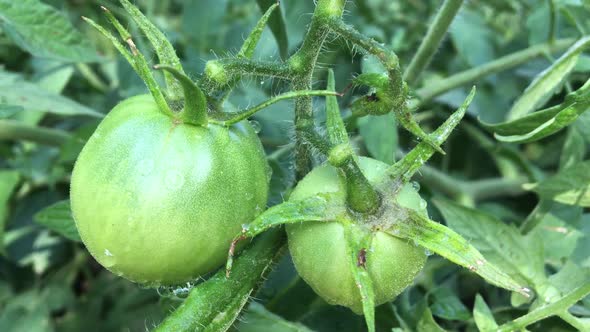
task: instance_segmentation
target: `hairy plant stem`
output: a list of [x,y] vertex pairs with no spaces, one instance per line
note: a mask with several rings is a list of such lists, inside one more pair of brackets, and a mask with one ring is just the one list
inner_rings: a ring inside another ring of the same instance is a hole
[[217,73],[207,72],[199,82],[199,84],[208,95],[214,95],[216,91],[225,89],[233,82],[237,81],[243,76],[249,76],[270,77],[282,79],[292,79],[292,74],[291,69],[286,64],[278,62],[268,62],[249,59],[241,57],[235,58],[223,58],[216,60],[212,60],[208,62],[206,68],[219,68],[220,72]]
[[[331,19],[340,19],[343,13],[345,4],[345,0],[319,0],[313,15],[310,26],[301,46],[298,50],[288,61],[289,66],[293,73],[293,90],[310,90],[312,87],[312,79],[317,60],[323,44],[330,30],[328,23]],[[309,95],[295,99],[295,117],[296,137],[295,160],[296,178],[300,179],[308,173],[310,169],[310,151],[307,145],[303,144],[304,136],[302,130],[306,130],[313,129],[313,126],[302,126],[299,124],[313,120],[312,99]]]
[[[499,327],[498,332],[518,331],[533,323],[554,315],[557,313],[562,312],[560,317],[567,313],[568,308],[589,294],[590,294],[590,283],[586,283],[586,284],[577,288],[557,301],[540,307],[525,315],[517,319],[503,325]],[[572,320],[571,317],[567,316],[566,320],[569,324]]]
[[461,7],[464,0],[445,0],[442,6],[438,12],[419,48],[417,52],[412,59],[403,76],[404,80],[409,84],[413,84],[419,77],[421,73],[428,65],[441,42],[455,16]]
[[47,145],[60,146],[72,138],[72,136],[67,132],[60,130],[27,125],[17,121],[11,120],[0,120],[0,140],[24,140]]
[[421,88],[415,91],[420,100],[417,105],[412,105],[413,108],[438,96],[459,87],[476,81],[488,75],[512,68],[527,62],[534,58],[541,56],[548,52],[555,52],[567,49],[570,45],[574,43],[575,39],[560,39],[550,44],[546,43],[532,46],[528,48],[505,56],[477,67],[461,72],[427,86]]

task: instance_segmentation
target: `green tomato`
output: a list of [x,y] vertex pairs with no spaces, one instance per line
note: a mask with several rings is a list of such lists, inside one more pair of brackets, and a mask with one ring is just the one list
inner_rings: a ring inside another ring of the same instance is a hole
[[[327,302],[348,307],[358,314],[362,313],[362,304],[360,294],[355,282],[346,248],[343,224],[337,221],[332,222],[306,222],[298,224],[287,224],[287,229],[289,249],[296,268],[301,277]],[[372,230],[372,247],[366,253],[366,266],[373,283],[376,305],[391,301],[408,286],[422,269],[427,257],[424,249],[406,241],[377,230]],[[334,193],[334,204],[345,204],[346,194],[343,180],[339,177],[335,168],[327,164],[316,168],[298,183],[289,200],[299,200],[314,196],[320,193]],[[401,206],[419,211],[426,214],[425,204],[411,184],[403,186],[395,197],[385,196],[381,199],[393,199]],[[389,165],[373,159],[360,157],[359,162],[362,171],[371,183],[375,183],[384,176]],[[372,225],[386,225],[399,220],[393,211],[383,211],[371,220]]]
[[73,171],[71,185],[71,206],[76,225],[84,244],[99,263],[116,274],[132,281],[151,286],[176,285],[190,281],[217,268],[225,262],[228,248],[234,235],[241,231],[241,225],[252,221],[266,206],[268,191],[269,170],[261,144],[253,128],[246,122],[227,127],[212,124],[202,127],[185,124],[160,112],[152,97],[147,94],[125,100],[114,108],[100,124],[79,155]]

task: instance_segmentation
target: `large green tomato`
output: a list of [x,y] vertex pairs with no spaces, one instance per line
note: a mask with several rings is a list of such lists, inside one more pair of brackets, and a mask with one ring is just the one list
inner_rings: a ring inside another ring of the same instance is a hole
[[241,225],[252,221],[266,206],[268,190],[269,170],[261,144],[252,127],[246,121],[229,127],[210,124],[206,127],[185,124],[160,112],[151,95],[142,95],[123,101],[108,114],[84,147],[75,164],[71,184],[71,203],[73,215],[82,240],[97,261],[111,271],[132,281],[153,286],[182,284],[214,270],[225,262],[228,248],[234,235],[241,231]]
[[[329,303],[348,307],[357,313],[362,313],[362,304],[359,290],[355,282],[347,252],[343,224],[336,222],[306,222],[298,224],[288,224],[286,228],[288,236],[289,249],[298,273],[319,295]],[[421,271],[427,257],[424,249],[406,241],[377,230],[373,232],[372,247],[366,253],[366,266],[373,283],[376,305],[391,301],[408,286],[412,283],[417,274]],[[289,200],[300,200],[322,193],[335,193],[334,203],[345,204],[345,187],[335,168],[327,164],[316,168],[297,184]],[[381,199],[395,199],[397,204],[426,214],[425,203],[411,185],[406,185],[400,189],[396,197],[385,197]],[[370,182],[374,183],[383,177],[389,165],[373,159],[360,157],[359,166]],[[380,215],[375,216],[372,224],[390,224],[398,217],[385,211]]]

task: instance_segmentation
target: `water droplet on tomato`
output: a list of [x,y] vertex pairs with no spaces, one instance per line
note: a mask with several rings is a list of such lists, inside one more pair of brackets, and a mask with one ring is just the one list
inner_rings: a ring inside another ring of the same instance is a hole
[[258,134],[261,130],[262,128],[261,124],[257,121],[253,120],[250,120],[249,122],[252,127],[254,131],[254,132]]
[[166,187],[171,190],[174,190],[180,188],[184,183],[184,178],[182,174],[178,171],[173,169],[167,171],[164,179]]
[[417,191],[421,190],[420,189],[420,184],[418,182],[414,181],[412,182],[411,183],[412,187]]
[[104,255],[102,261],[102,265],[106,267],[107,268],[109,268],[115,265],[116,264],[116,260],[114,256],[109,250],[105,248],[104,251]]
[[425,209],[427,206],[427,204],[425,200],[420,200],[420,201],[419,205],[420,209]]

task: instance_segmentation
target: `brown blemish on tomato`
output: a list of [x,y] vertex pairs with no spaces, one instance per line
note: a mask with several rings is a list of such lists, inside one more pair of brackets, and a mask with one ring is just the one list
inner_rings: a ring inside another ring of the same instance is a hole
[[357,256],[357,267],[361,267],[365,269],[366,269],[366,248],[362,248],[359,252]]

